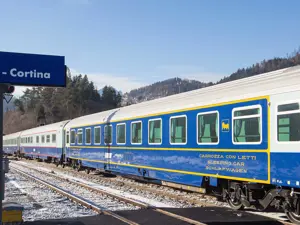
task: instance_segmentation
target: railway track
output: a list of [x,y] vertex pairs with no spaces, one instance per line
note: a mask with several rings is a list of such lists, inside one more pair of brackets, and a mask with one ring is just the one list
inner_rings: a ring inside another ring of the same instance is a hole
[[[145,203],[138,201],[122,197],[123,196],[116,195],[107,191],[102,190],[96,187],[91,186],[91,184],[80,183],[75,177],[73,181],[71,180],[73,179],[64,178],[59,175],[51,173],[44,171],[42,171],[44,173],[54,176],[59,179],[62,179],[66,181],[73,182],[82,187],[101,194],[105,194],[110,196],[114,198],[118,198],[130,204],[136,205],[137,206],[143,209],[151,209],[157,212],[159,212],[163,214],[168,215],[171,213],[169,212],[164,210],[158,209],[157,208]],[[264,216],[281,222],[283,224],[290,225],[293,223],[288,222],[286,218],[284,218],[284,213],[264,212],[250,211],[246,210],[244,211],[249,212],[258,215]],[[181,196],[180,200],[181,199],[184,199],[186,201],[190,201],[194,203],[198,204],[201,206],[214,206],[214,207],[218,206],[217,204],[200,201]],[[41,172],[41,171],[33,167],[22,164],[22,167],[27,167],[27,168]],[[191,221],[188,223],[195,224],[204,224],[197,221]],[[183,217],[185,218],[180,219],[186,222],[188,218]],[[175,218],[175,217],[179,215],[173,214],[175,215],[169,215],[171,216]],[[154,188],[148,188],[149,192],[150,191]],[[160,190],[155,193],[160,193],[161,195],[161,191]],[[142,184],[139,188],[143,188]],[[179,216],[178,220],[181,217]],[[134,186],[138,186],[140,185],[136,185]],[[153,186],[157,186],[159,185],[155,185]]]
[[56,219],[63,219],[73,217],[92,216],[97,214],[93,211],[81,206],[75,203],[68,198],[61,195],[45,187],[39,183],[35,182],[19,173],[11,170],[8,174],[5,175],[5,201],[10,202],[17,202],[24,207],[23,216],[23,220],[27,222],[35,220]]
[[[205,224],[195,220],[179,215],[173,213],[156,207],[145,203],[122,197],[106,191],[81,183],[57,176],[56,174],[46,173],[47,172],[37,170],[37,169],[25,166],[27,169],[34,170],[37,172],[46,174],[72,184],[77,185],[90,191],[96,193],[109,196],[139,207],[145,209],[151,210],[158,213],[183,221],[190,224],[201,225],[205,225]],[[69,192],[61,188],[56,185],[54,185],[47,181],[41,179],[26,172],[22,171],[14,165],[10,167],[17,172],[57,192],[86,207],[91,209],[100,214],[103,214],[111,216],[128,224],[139,224],[102,207],[100,207],[95,203],[75,194]]]
[[[98,184],[109,187],[113,186],[115,189],[120,190],[127,192],[142,194],[151,198],[159,196],[162,196],[162,198],[157,200],[165,201],[167,197],[168,199],[172,199],[177,202],[184,203],[185,207],[189,207],[200,206],[198,207],[207,206],[227,206],[227,203],[218,201],[215,196],[200,194],[202,193],[189,192],[185,190],[181,190],[175,189],[171,187],[163,186],[157,184],[151,183],[143,183],[136,182],[129,178],[125,178],[118,176],[114,178],[105,178],[101,176],[95,176],[95,174],[87,174],[83,172],[77,172],[72,169],[67,167],[63,168],[57,167],[53,164],[45,164],[54,171],[59,172],[73,176],[79,177],[83,179],[88,179]],[[29,162],[35,164],[40,167],[40,163],[33,161]],[[178,207],[182,207],[180,204]]]

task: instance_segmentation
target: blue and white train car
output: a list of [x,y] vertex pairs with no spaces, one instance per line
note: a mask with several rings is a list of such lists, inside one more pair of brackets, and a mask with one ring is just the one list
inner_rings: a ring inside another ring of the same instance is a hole
[[10,134],[3,136],[3,152],[8,155],[12,155],[17,154],[18,150],[19,152],[20,143],[20,139],[19,139],[21,132],[15,132],[17,133]]
[[100,168],[111,172],[135,175],[147,178],[206,188],[213,187],[236,209],[253,205],[260,209],[266,209],[270,204],[283,207],[290,219],[300,224],[300,201],[297,200],[300,193],[300,159],[300,67],[297,66],[255,76],[184,93],[90,115],[71,120],[66,126],[66,160],[74,162],[82,166],[94,168]]
[[23,131],[20,137],[20,146],[21,152],[25,157],[30,158],[36,158],[49,160],[57,162],[60,161],[62,156],[64,143],[64,126],[69,120],[56,123],[38,127]]

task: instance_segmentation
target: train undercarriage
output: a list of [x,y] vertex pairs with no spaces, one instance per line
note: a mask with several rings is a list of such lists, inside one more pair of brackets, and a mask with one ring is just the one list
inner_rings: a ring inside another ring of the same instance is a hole
[[272,208],[278,210],[283,210],[286,214],[289,220],[296,224],[300,224],[300,190],[286,187],[281,187],[277,186],[251,183],[247,183],[232,181],[224,181],[222,190],[223,200],[227,201],[227,202],[231,208],[237,210],[241,210],[245,208],[251,208],[255,210],[262,211]]

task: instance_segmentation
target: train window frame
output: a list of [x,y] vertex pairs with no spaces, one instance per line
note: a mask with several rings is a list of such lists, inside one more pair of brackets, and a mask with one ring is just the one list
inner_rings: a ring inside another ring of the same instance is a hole
[[[85,144],[87,145],[91,145],[92,141],[92,132],[91,127],[87,127],[89,128],[85,128]],[[87,130],[90,130],[90,142],[87,142]]]
[[[56,134],[52,134],[51,137],[51,141],[52,143],[56,143]],[[55,137],[54,139],[53,141],[53,137]]]
[[[172,145],[187,145],[188,141],[188,119],[186,114],[181,114],[183,115],[171,116],[169,119],[169,144]],[[185,133],[186,131],[186,139],[184,143],[175,143],[171,141],[171,126],[172,122],[171,124],[172,119],[181,118],[185,117],[183,118],[185,118],[186,126]]]
[[[46,135],[46,143],[51,143],[51,135],[50,134]],[[48,139],[48,138],[50,138]],[[49,141],[48,140],[49,140]]]
[[[220,114],[218,110],[215,110],[213,111],[199,112],[196,116],[196,141],[198,145],[218,145],[220,142]],[[199,122],[198,120],[199,116],[203,115],[214,114],[216,113],[217,115],[217,124],[218,130],[217,134],[218,140],[217,142],[199,142],[199,136],[198,138],[199,132]]]
[[[116,126],[116,143],[119,145],[126,145],[126,123],[118,123]],[[121,126],[124,125],[125,129],[124,135],[125,134],[124,140],[125,142],[124,143],[118,142],[118,126]]]
[[[113,128],[112,124],[108,125],[105,125],[104,128],[104,144],[108,145],[112,145],[113,141]],[[106,142],[106,135],[105,128],[109,126],[111,126],[111,142],[109,143]]]
[[45,143],[45,135],[42,135],[42,139],[41,137],[42,143]]
[[36,139],[36,143],[39,143],[39,136],[37,134]]
[[299,141],[278,141],[278,136],[279,138],[278,131],[278,115],[285,115],[295,113],[300,113],[300,108],[298,110],[292,110],[281,112],[278,111],[278,107],[282,105],[287,105],[295,103],[298,103],[300,107],[300,100],[298,99],[294,100],[284,101],[281,101],[275,104],[275,118],[276,136],[275,140],[276,144],[282,145],[283,144],[290,144],[288,145],[298,144],[300,143],[300,139]]
[[[81,128],[77,130],[77,136],[76,134],[77,138],[77,144],[79,145],[83,145],[83,130],[82,128]],[[82,136],[81,142],[79,142],[79,134],[81,134]]]
[[[142,120],[137,120],[139,121],[132,121],[130,124],[130,141],[131,145],[142,145],[143,141],[143,124]],[[141,123],[141,142],[137,143],[132,142],[132,125],[137,123]]]
[[[160,145],[162,144],[163,130],[163,125],[162,118],[152,118],[154,119],[149,119],[148,122],[148,144],[151,145]],[[150,122],[154,122],[152,121],[160,121],[161,126],[160,137],[160,142],[154,143],[156,142],[152,143],[150,141]]]
[[[239,107],[236,107],[232,109],[232,113],[231,124],[232,128],[231,131],[232,143],[235,145],[259,145],[262,143],[263,139],[263,131],[262,127],[263,121],[262,112],[262,108],[260,104],[257,104],[253,105]],[[238,118],[258,118],[256,117],[260,118],[259,130],[260,132],[260,141],[258,142],[235,142],[234,137],[234,120]],[[237,111],[253,109],[257,109],[258,108],[259,110],[259,114],[252,115],[248,116],[234,116],[234,113]],[[259,117],[257,116],[255,115],[259,115]]]
[[[76,141],[76,130],[75,129],[71,129],[70,136],[70,144],[71,144],[75,145]],[[74,132],[74,142],[72,142],[72,132]]]
[[[101,138],[102,140],[101,135],[101,126],[97,126],[95,127],[94,128],[94,133],[93,137],[94,137],[94,144],[96,145],[100,145],[101,143]],[[95,140],[96,140],[95,136],[96,138],[96,131],[95,130],[98,129],[99,129],[99,142],[96,142]]]

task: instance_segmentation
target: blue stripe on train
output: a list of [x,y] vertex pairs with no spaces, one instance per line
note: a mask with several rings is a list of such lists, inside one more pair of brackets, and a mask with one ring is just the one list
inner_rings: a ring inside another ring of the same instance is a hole
[[17,152],[18,148],[17,146],[5,146],[4,144],[3,149],[4,153],[9,154],[14,154],[12,153]]
[[45,159],[48,157],[61,158],[62,150],[62,148],[50,147],[29,147],[21,146],[21,150],[22,150],[24,154],[25,152],[25,156],[29,156],[29,157]]

